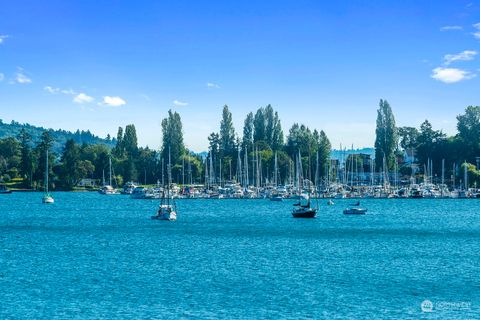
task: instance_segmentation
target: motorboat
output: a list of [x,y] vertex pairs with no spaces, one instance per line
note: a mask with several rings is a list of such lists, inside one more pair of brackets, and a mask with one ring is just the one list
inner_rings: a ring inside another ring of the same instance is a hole
[[366,214],[367,210],[366,208],[355,207],[351,207],[346,209],[342,212],[345,214],[354,214],[361,215]]

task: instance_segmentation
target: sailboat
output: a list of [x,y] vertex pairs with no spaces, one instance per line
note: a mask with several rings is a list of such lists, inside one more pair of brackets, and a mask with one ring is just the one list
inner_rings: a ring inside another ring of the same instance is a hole
[[112,170],[111,155],[109,158],[109,185],[105,185],[105,180],[103,177],[103,186],[99,191],[100,194],[107,195],[111,195],[120,194],[117,190],[112,187]]
[[157,220],[161,220],[174,221],[176,220],[177,214],[176,216],[177,210],[176,205],[173,199],[170,187],[171,187],[171,168],[170,149],[169,151],[169,162],[167,167],[168,179],[167,183],[167,187],[164,186],[163,188],[160,206],[157,212],[154,216],[151,216],[151,219]]
[[[310,196],[308,194],[306,204],[302,204],[301,197],[298,203],[295,203],[292,212],[292,216],[295,218],[315,218],[318,208],[311,206]],[[302,181],[302,171],[300,151],[299,152],[297,164],[297,180],[298,194],[301,194],[303,182]]]
[[44,191],[45,191],[44,195],[42,199],[42,203],[47,204],[53,204],[54,202],[54,198],[49,194],[48,189],[48,180],[49,176],[48,161],[48,150],[47,148],[46,155],[46,159],[45,178],[45,182]]
[[278,202],[283,201],[283,196],[279,193],[278,188],[278,169],[277,152],[275,152],[274,165],[274,188],[272,193],[270,196],[270,200]]

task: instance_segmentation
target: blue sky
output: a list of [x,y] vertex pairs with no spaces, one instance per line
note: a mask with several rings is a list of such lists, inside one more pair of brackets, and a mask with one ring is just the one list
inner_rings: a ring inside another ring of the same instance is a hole
[[0,10],[0,118],[6,121],[14,120],[48,127],[72,130],[89,129],[100,136],[115,135],[118,127],[131,123],[136,125],[140,144],[158,148],[161,140],[160,122],[170,108],[177,110],[183,118],[186,145],[196,151],[206,150],[208,133],[218,130],[222,106],[227,103],[232,111],[237,131],[241,134],[245,114],[269,103],[279,112],[285,133],[295,121],[325,131],[336,148],[340,144],[364,147],[373,145],[377,104],[380,98],[387,99],[393,108],[398,125],[418,126],[426,117],[439,129],[454,135],[457,115],[468,105],[480,105],[480,1],[292,1],[51,1],[3,0]]

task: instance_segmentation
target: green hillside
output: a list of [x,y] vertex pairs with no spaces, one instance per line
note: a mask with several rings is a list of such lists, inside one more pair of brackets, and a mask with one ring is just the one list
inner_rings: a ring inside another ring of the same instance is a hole
[[76,143],[80,144],[84,143],[89,144],[105,144],[111,147],[115,146],[117,140],[111,139],[109,135],[105,138],[101,138],[92,134],[89,130],[85,131],[76,130],[78,131],[74,132],[59,130],[48,129],[27,124],[23,124],[13,121],[10,123],[4,123],[0,118],[0,139],[8,137],[17,137],[21,130],[24,129],[31,135],[34,143],[38,141],[41,135],[45,131],[49,131],[54,140],[53,150],[58,154],[61,152],[65,144],[68,139],[73,139]]

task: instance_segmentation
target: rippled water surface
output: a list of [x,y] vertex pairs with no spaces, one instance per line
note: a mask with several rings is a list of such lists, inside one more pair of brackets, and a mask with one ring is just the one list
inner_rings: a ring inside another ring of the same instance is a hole
[[[357,319],[364,318],[448,318],[452,319],[480,318],[480,200],[362,200],[369,211],[366,216],[343,216],[342,211],[352,200],[337,200],[335,206],[327,206],[325,200],[319,202],[321,209],[317,219],[293,219],[290,214],[292,202],[272,202],[265,200],[178,200],[179,213],[177,222],[149,220],[158,205],[157,201],[131,199],[127,196],[104,196],[94,193],[54,193],[56,204],[41,205],[41,193],[14,193],[0,196],[0,318],[4,319],[191,318],[242,318],[293,318]],[[427,299],[433,302],[432,313],[422,312],[420,304]]]

